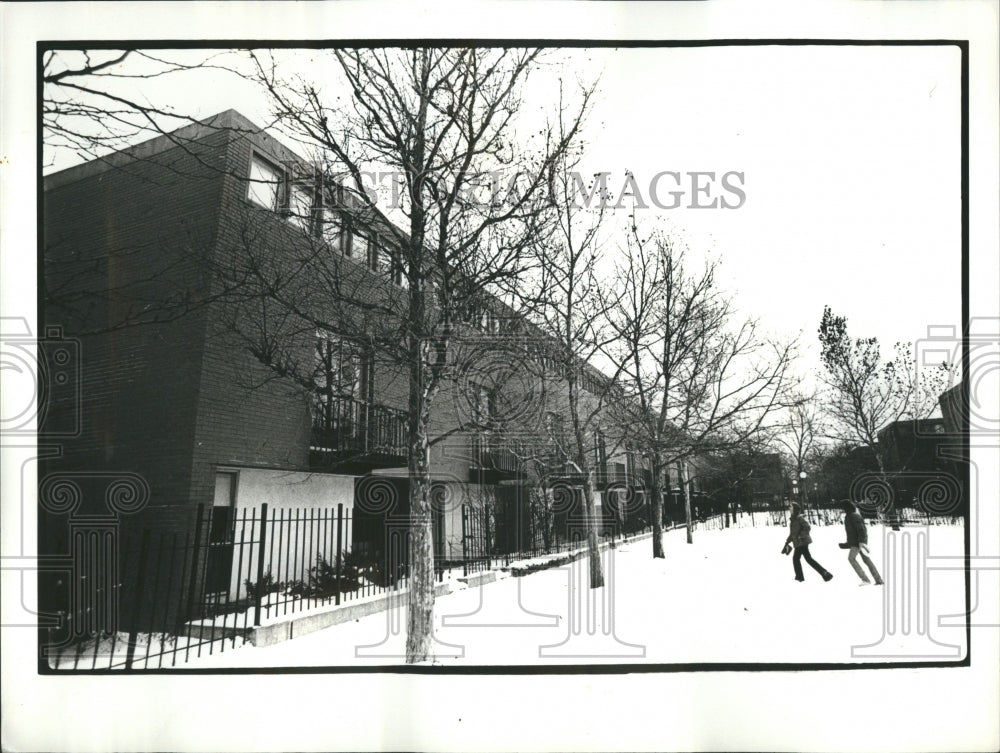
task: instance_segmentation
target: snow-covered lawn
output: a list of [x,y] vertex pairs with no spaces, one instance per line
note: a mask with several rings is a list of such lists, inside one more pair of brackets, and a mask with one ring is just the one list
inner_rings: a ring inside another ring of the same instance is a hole
[[[925,552],[932,558],[962,555],[963,533],[961,526],[906,526],[898,533],[871,526],[872,556],[888,580],[886,587],[862,586],[837,543],[844,538],[842,525],[813,526],[812,556],[836,576],[827,584],[803,562],[806,582],[794,581],[791,557],[779,554],[787,529],[767,527],[696,531],[693,545],[685,544],[683,529],[665,534],[666,559],[652,560],[649,537],[629,542],[604,554],[606,586],[595,591],[587,588],[588,560],[518,578],[502,577],[496,582],[438,597],[435,608],[436,663],[446,666],[628,663],[822,663],[927,661],[954,660],[965,656],[965,632],[960,628],[939,626],[938,617],[964,611],[964,575],[961,570],[928,570],[899,562],[918,563]],[[241,667],[358,666],[404,663],[406,607],[398,607],[265,648],[248,645],[186,662],[185,667]]]

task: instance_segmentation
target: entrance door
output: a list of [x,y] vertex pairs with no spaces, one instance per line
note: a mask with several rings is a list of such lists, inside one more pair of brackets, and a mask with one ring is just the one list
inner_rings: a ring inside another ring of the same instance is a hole
[[215,489],[209,530],[205,585],[206,600],[214,601],[223,597],[230,587],[234,551],[233,518],[236,496],[237,476],[236,472],[216,472]]

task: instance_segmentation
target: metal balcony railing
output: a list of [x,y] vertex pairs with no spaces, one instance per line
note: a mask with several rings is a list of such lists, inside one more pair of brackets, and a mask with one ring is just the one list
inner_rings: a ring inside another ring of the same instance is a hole
[[599,465],[595,472],[595,479],[599,488],[603,488],[610,485],[625,485],[627,481],[627,477],[624,469],[618,467],[613,463],[607,463],[602,466]]
[[522,443],[517,440],[486,434],[474,434],[471,439],[472,463],[474,467],[486,470],[493,470],[511,473],[516,473],[521,469],[525,453]]
[[311,447],[316,451],[389,455],[403,457],[407,456],[407,412],[400,410],[373,404],[347,397],[333,397],[315,408],[313,413]]

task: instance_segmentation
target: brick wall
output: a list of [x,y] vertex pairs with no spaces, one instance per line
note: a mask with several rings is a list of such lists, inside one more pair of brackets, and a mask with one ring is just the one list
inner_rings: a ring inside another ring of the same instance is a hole
[[46,326],[60,325],[67,336],[79,338],[81,394],[79,437],[66,442],[64,459],[48,467],[136,472],[149,481],[152,505],[174,504],[187,499],[206,313],[198,304],[210,290],[202,261],[214,245],[222,183],[220,149],[227,137],[218,131],[196,143],[169,149],[117,169],[68,170],[49,179],[43,203],[45,304],[42,318]]

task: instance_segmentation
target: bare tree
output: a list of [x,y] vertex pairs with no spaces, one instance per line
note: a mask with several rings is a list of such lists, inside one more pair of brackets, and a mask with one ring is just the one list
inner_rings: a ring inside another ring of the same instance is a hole
[[[282,76],[282,62],[273,55],[251,52],[256,78],[269,91],[276,119],[292,137],[314,146],[324,167],[324,180],[348,184],[361,212],[379,213],[366,181],[371,168],[384,168],[399,182],[394,210],[405,218],[402,232],[387,224],[406,292],[390,313],[369,309],[371,323],[392,312],[400,337],[395,342],[396,361],[406,367],[409,394],[407,419],[410,490],[410,588],[406,661],[420,662],[430,657],[433,622],[433,570],[429,447],[443,435],[431,436],[430,411],[438,392],[456,374],[455,341],[459,338],[461,320],[470,305],[511,284],[528,265],[527,252],[545,222],[542,198],[551,167],[577,135],[589,93],[585,92],[560,135],[545,123],[531,125],[533,137],[517,132],[522,85],[535,68],[542,52],[535,50],[462,48],[333,50],[328,61],[342,88]],[[502,195],[482,196],[484,176],[504,176]],[[346,324],[326,320],[325,324],[341,330]]]
[[[194,77],[209,71],[222,77],[239,75],[231,51],[202,51],[119,49],[104,50],[52,48],[41,50],[41,127],[43,169],[65,168],[78,161],[92,161],[154,191],[181,179],[194,182],[211,180],[225,174],[227,168],[207,155],[204,139],[221,128],[233,129],[233,124],[198,118],[197,113],[167,104],[158,86],[184,87]],[[46,220],[44,273],[40,281],[48,312],[58,323],[73,327],[74,334],[96,334],[181,320],[219,297],[220,289],[212,295],[191,295],[197,284],[182,269],[189,261],[211,254],[212,239],[191,236],[183,240],[188,252],[180,256],[160,254],[160,247],[177,244],[177,227],[161,227],[135,241],[118,236],[113,246],[81,244],[79,232],[60,237],[54,231],[58,202],[51,201],[47,184],[42,210]],[[160,137],[168,149],[150,149],[142,141]],[[111,274],[109,264],[118,268]]]
[[126,148],[144,139],[160,136],[170,139],[174,145],[185,146],[190,142],[176,131],[184,126],[202,123],[196,114],[178,109],[149,97],[149,87],[159,81],[182,87],[191,74],[211,70],[236,76],[228,51],[191,52],[174,50],[155,51],[138,49],[100,50],[51,48],[43,50],[41,59],[43,163],[46,168],[74,158],[82,161],[113,158],[114,165],[120,167],[146,158]]
[[699,455],[743,445],[758,434],[775,411],[789,404],[787,393],[793,382],[790,369],[794,355],[794,345],[770,340],[761,333],[755,320],[738,318],[729,301],[717,285],[714,264],[708,262],[700,273],[687,270],[683,250],[661,232],[644,235],[633,221],[628,238],[626,262],[620,266],[613,284],[619,294],[609,319],[618,339],[606,350],[608,355],[621,370],[624,398],[618,405],[626,429],[650,459],[653,467],[654,557],[662,557],[660,488],[662,472],[671,465],[678,465],[685,494],[688,544],[692,542],[689,475],[688,462]]
[[[822,414],[815,396],[799,394],[791,397],[794,402],[784,411],[774,427],[774,442],[783,452],[789,460],[790,471],[795,479],[803,479],[803,473],[815,474],[819,469],[818,459],[822,452],[825,433]],[[807,499],[807,492],[803,486],[803,499]]]
[[[599,372],[589,363],[609,342],[605,324],[609,303],[600,284],[598,262],[602,250],[600,232],[605,213],[606,197],[601,195],[595,207],[580,201],[581,181],[577,168],[579,152],[567,150],[561,159],[552,164],[548,178],[548,210],[552,219],[552,232],[539,240],[535,247],[537,267],[533,285],[522,287],[517,296],[521,308],[551,341],[549,351],[554,367],[551,375],[559,384],[548,390],[546,407],[560,416],[568,416],[569,426],[558,438],[561,456],[575,471],[583,490],[583,502],[590,567],[590,587],[599,589],[604,583],[598,541],[598,518],[594,500],[596,460],[594,448],[606,399],[616,380]],[[576,124],[564,122],[560,106],[558,124],[559,137],[564,140]],[[554,437],[553,426],[546,433]]]
[[853,338],[848,334],[846,317],[835,315],[828,305],[825,309],[818,329],[823,367],[820,376],[826,386],[824,408],[830,423],[829,438],[839,442],[852,442],[868,448],[875,457],[880,473],[884,477],[887,469],[885,449],[878,441],[878,432],[893,422],[906,419],[914,420],[929,417],[937,406],[938,395],[950,381],[954,366],[946,363],[919,372],[911,344],[896,343],[892,357],[884,357],[877,338]]

